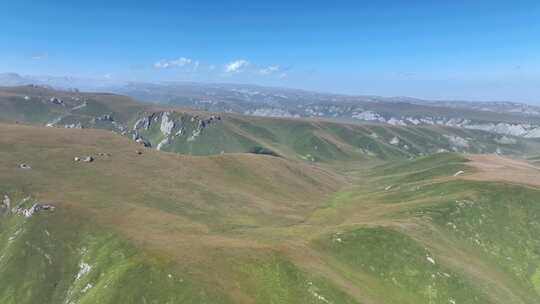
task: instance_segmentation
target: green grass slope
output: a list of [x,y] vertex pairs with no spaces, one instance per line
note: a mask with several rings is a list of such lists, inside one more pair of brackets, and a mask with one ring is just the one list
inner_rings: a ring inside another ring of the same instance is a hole
[[[40,87],[0,88],[0,122],[16,122],[41,125],[46,124],[62,128],[67,127],[93,128],[111,130],[133,139],[141,137],[147,141],[155,148],[159,146],[161,150],[189,155],[218,155],[224,153],[238,153],[266,151],[271,155],[279,155],[286,158],[321,163],[336,163],[374,159],[383,160],[407,159],[442,151],[476,153],[498,153],[508,155],[528,155],[539,150],[540,143],[533,140],[506,136],[503,141],[502,136],[486,132],[434,126],[414,126],[404,127],[379,124],[341,123],[315,119],[292,119],[255,117],[221,113],[217,114],[140,104],[127,97],[111,94],[87,93],[56,91]],[[170,134],[166,134],[163,123],[165,115],[173,126]],[[62,104],[51,103],[51,97],[62,100]],[[148,119],[148,125],[137,123]]]
[[[0,149],[1,159],[0,192],[9,196],[14,207],[20,203],[27,209],[35,201],[53,203],[56,211],[41,211],[28,218],[4,211],[1,220],[0,300],[4,303],[296,303],[319,303],[322,298],[341,303],[357,303],[346,293],[335,287],[329,280],[303,271],[278,250],[254,237],[240,236],[238,230],[262,227],[285,227],[303,221],[308,213],[324,203],[324,198],[342,185],[343,181],[334,174],[311,166],[274,157],[253,155],[235,155],[208,157],[188,157],[148,150],[141,155],[134,153],[138,146],[126,138],[103,131],[44,128],[10,125],[0,125]],[[73,162],[73,156],[93,154],[97,159],[92,163]],[[18,163],[29,163],[31,170],[19,169]],[[109,152],[111,156],[99,156],[100,152]],[[29,201],[23,201],[28,196],[33,198]]]
[[[358,287],[366,286],[366,292],[372,299],[382,303],[537,303],[540,299],[538,284],[540,238],[537,233],[540,223],[540,211],[537,201],[540,189],[497,182],[463,180],[452,175],[455,169],[465,170],[464,176],[475,171],[466,165],[467,160],[457,155],[444,153],[413,161],[378,168],[368,182],[339,193],[326,208],[319,209],[308,222],[322,226],[321,231],[312,235],[312,245],[315,250],[323,252],[325,261]],[[443,163],[454,164],[452,170],[440,170]],[[419,177],[418,172],[427,172]]]
[[[540,302],[540,230],[539,188],[513,183],[466,179],[477,171],[463,155],[444,152],[418,158],[426,137],[443,141],[447,137],[436,134],[458,131],[341,124],[306,120],[283,120],[278,124],[272,119],[231,116],[206,127],[193,143],[212,131],[214,140],[200,146],[201,151],[220,137],[231,133],[251,141],[242,147],[261,146],[284,157],[238,153],[208,156],[189,156],[142,148],[131,139],[104,130],[51,128],[0,124],[0,195],[10,196],[12,209],[0,208],[0,303],[390,303],[501,303],[531,304]],[[380,158],[356,151],[356,145],[378,146],[391,163],[375,167],[367,163],[358,171],[350,170],[345,176],[317,163],[338,161],[348,165],[353,160],[374,161]],[[35,202],[53,204],[55,211],[42,210],[29,217],[14,213],[14,207],[29,208]],[[193,113],[174,113],[186,133],[194,135]],[[158,120],[144,134],[153,140],[164,140]],[[75,162],[73,157],[91,155],[97,159],[93,163]],[[318,159],[314,162],[302,160],[308,154]],[[20,163],[28,164],[33,169],[20,169]],[[401,138],[398,144],[388,143],[395,137]]]

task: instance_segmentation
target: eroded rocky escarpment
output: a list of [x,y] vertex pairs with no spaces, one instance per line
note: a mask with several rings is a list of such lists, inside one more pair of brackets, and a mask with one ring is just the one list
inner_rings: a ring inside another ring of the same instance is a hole
[[206,116],[196,115],[191,115],[179,112],[163,111],[164,112],[142,113],[140,118],[136,120],[133,125],[133,129],[123,134],[129,134],[133,140],[147,147],[154,146],[158,150],[162,150],[177,140],[181,140],[187,142],[191,142],[196,141],[199,136],[203,133],[205,129],[213,126],[222,121],[222,117],[218,115],[210,115]]

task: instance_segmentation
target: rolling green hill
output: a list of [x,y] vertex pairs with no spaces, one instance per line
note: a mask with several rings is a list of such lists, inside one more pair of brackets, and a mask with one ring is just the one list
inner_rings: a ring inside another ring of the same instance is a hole
[[15,122],[64,128],[93,128],[111,130],[134,140],[139,139],[160,150],[190,155],[219,155],[223,153],[260,153],[311,162],[328,163],[373,160],[394,160],[421,156],[443,151],[474,153],[497,153],[507,155],[525,156],[539,150],[540,144],[537,140],[502,135],[481,131],[439,126],[393,126],[386,124],[333,122],[328,120],[314,119],[269,118],[219,113],[198,112],[138,103],[127,97],[117,95],[58,91],[32,86],[0,89],[0,122]]
[[[0,208],[0,303],[45,303],[509,303],[538,303],[540,299],[540,274],[538,188],[509,181],[478,180],[479,168],[462,154],[440,153],[409,160],[390,144],[383,146],[390,162],[374,167],[376,157],[351,157],[352,145],[361,145],[363,137],[354,138],[353,134],[376,132],[383,138],[411,138],[410,147],[423,147],[419,130],[344,125],[307,121],[275,123],[270,119],[256,119],[232,116],[210,125],[216,138],[230,134],[253,134],[253,141],[278,153],[281,157],[239,153],[208,156],[190,156],[142,148],[131,139],[104,130],[51,128],[0,123],[0,195],[9,197],[10,208]],[[325,166],[299,159],[314,143],[322,146],[315,157],[328,162],[339,160],[348,165],[353,160],[365,160],[360,167],[350,167],[346,175]],[[94,162],[73,161],[92,154]],[[346,138],[349,145],[338,150],[327,148],[344,143]],[[31,169],[20,168],[24,162]]]

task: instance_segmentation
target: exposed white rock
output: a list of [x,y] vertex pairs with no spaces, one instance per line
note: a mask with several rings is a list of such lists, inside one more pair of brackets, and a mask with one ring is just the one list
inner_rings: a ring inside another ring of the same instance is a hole
[[81,291],[81,293],[85,294],[83,293],[85,293],[93,287],[94,286],[90,283],[88,283]]
[[288,111],[282,109],[274,108],[260,108],[253,110],[245,111],[244,114],[249,115],[257,116],[272,117],[292,117],[297,118],[301,116],[297,114],[293,114]]
[[137,130],[142,128],[146,130],[150,129],[151,123],[152,121],[157,119],[158,117],[158,116],[154,114],[150,114],[152,115],[146,116],[136,121],[134,125],[133,130]]
[[51,97],[49,100],[49,102],[55,104],[60,105],[64,105],[64,101],[62,99],[55,97]]
[[164,146],[170,144],[171,140],[170,141],[170,137],[167,137],[160,142],[158,144],[156,148],[156,149],[160,151]]
[[465,172],[461,170],[457,172],[452,176],[456,177],[465,173]]
[[377,113],[372,111],[362,111],[360,112],[353,112],[352,114],[352,118],[368,121],[380,121],[385,119]]
[[465,126],[465,128],[479,130],[488,131],[501,134],[517,136],[526,136],[528,132],[525,127],[526,126],[516,124],[502,123],[489,123],[485,124],[470,124]]
[[412,118],[410,117],[406,119],[406,120],[414,125],[420,125],[422,123],[419,119],[415,118]]
[[15,231],[13,235],[8,238],[8,243],[10,243],[14,241],[23,230],[24,229],[19,229]]
[[394,145],[398,145],[400,142],[399,138],[397,137],[395,137],[391,139],[390,144]]
[[535,128],[530,129],[524,137],[529,138],[540,138],[540,127],[533,127]]
[[308,289],[313,296],[320,302],[330,304],[331,302],[322,295],[320,294],[318,289],[312,282],[308,282],[309,289],[308,287]]
[[6,195],[8,194],[4,195],[4,198],[2,204],[3,208],[7,209],[9,211],[11,208],[11,201],[8,195]]
[[503,136],[499,138],[494,139],[496,140],[494,141],[500,144],[509,145],[516,144],[517,142],[517,140],[513,138],[505,136]]
[[75,124],[68,124],[64,125],[64,128],[73,129],[82,129],[82,125],[81,122],[79,122]]
[[434,125],[435,123],[432,118],[428,117],[424,118],[420,118],[419,120],[423,123],[429,125]]
[[388,124],[396,126],[405,126],[408,124],[406,123],[402,120],[398,119],[391,117],[393,118],[390,118],[387,122]]
[[452,135],[444,135],[448,140],[449,138],[450,143],[458,147],[465,148],[469,147],[469,143],[468,140],[458,136]]
[[432,264],[436,264],[434,259],[432,257],[428,256],[426,256],[426,258],[428,261],[429,262]]
[[169,112],[163,112],[162,115],[161,119],[161,124],[160,129],[162,133],[166,136],[170,136],[175,126],[175,124],[173,120],[169,118],[170,114]]
[[79,271],[76,276],[76,281],[80,279],[91,271],[92,269],[91,265],[88,264],[84,262],[81,262],[79,265]]
[[[450,118],[440,117],[436,118],[432,117],[391,117],[387,119],[378,113],[370,110],[365,110],[360,109],[356,110],[353,110],[349,117],[367,121],[377,121],[397,126],[414,125],[434,125],[434,124],[453,127],[480,130],[506,135],[510,135],[529,138],[540,138],[540,126],[538,125],[504,123],[486,122],[485,123],[473,122],[467,119],[459,118]],[[316,112],[321,106],[314,106],[311,110],[307,112],[308,116],[328,116],[328,114],[320,113]],[[346,114],[340,111],[339,115],[335,114],[334,116],[341,116]]]
[[201,132],[201,130],[199,129],[195,129],[197,130],[194,130],[192,134],[187,140],[188,142],[195,141],[198,136],[200,136]]
[[47,127],[53,127],[63,119],[63,117],[61,116],[59,117],[55,119],[54,119],[46,124]]
[[42,204],[36,203],[31,206],[31,207],[27,209],[21,207],[13,208],[15,209],[13,213],[17,214],[22,215],[28,218],[32,216],[36,213],[42,210],[46,210],[53,211],[55,210],[55,207],[51,205],[47,204]]
[[83,102],[83,103],[72,108],[72,111],[80,110],[81,109],[87,107],[87,102]]
[[82,161],[85,162],[89,163],[94,161],[94,157],[90,156],[86,156],[82,158]]
[[135,140],[138,144],[144,145],[142,146],[147,147],[151,147],[151,143],[150,142],[146,140],[141,137],[140,137]]
[[28,164],[24,163],[20,163],[22,164],[19,164],[19,168],[25,170],[30,170],[31,168]]

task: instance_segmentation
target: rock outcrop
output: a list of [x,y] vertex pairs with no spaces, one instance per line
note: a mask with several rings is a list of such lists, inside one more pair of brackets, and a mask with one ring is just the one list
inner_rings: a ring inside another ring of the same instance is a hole
[[62,99],[55,97],[51,97],[49,100],[50,103],[58,105],[64,105],[64,101]]
[[41,211],[54,211],[56,207],[52,205],[48,204],[45,204],[35,203],[29,208],[25,208],[19,207],[15,208],[15,209],[13,213],[15,214],[24,216],[28,218]]
[[92,123],[103,122],[114,122],[114,119],[111,114],[106,114],[99,116],[95,117],[92,119]]
[[174,130],[175,124],[174,120],[170,119],[170,113],[168,112],[163,112],[161,118],[161,124],[160,129],[163,135],[168,136],[170,136],[172,133],[173,128]]
[[3,199],[2,204],[2,208],[8,211],[11,209],[11,201],[8,195],[6,194]]
[[139,136],[135,140],[135,142],[144,146],[145,147],[150,147],[152,146],[150,142]]
[[19,163],[19,168],[25,170],[29,170],[31,169],[31,165],[30,167],[29,165],[25,163],[21,163],[20,165]]
[[170,137],[167,137],[161,141],[156,147],[157,150],[162,150],[162,148],[166,145],[170,144],[171,140]]

